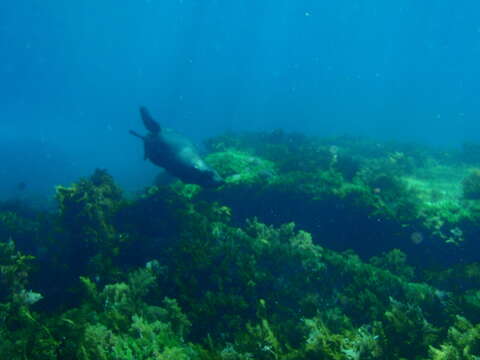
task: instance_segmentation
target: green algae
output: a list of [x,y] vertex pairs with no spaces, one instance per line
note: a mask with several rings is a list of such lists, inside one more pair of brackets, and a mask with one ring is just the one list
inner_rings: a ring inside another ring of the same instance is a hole
[[[453,163],[451,157],[430,155],[423,149],[385,145],[380,148],[366,141],[350,142],[343,139],[318,140],[281,133],[263,135],[241,137],[226,136],[209,144],[214,151],[206,158],[227,178],[227,184],[213,191],[177,182],[168,187],[150,187],[136,199],[126,200],[110,175],[102,170],[67,187],[57,187],[58,212],[31,218],[7,209],[0,213],[0,233],[5,241],[0,243],[0,354],[12,359],[224,359],[389,359],[479,359],[480,269],[477,262],[466,259],[463,251],[456,266],[440,263],[447,251],[456,262],[456,251],[474,249],[480,213],[476,200],[463,197],[462,182],[470,167]],[[408,261],[417,254],[428,254],[434,263]],[[333,249],[341,243],[342,247],[356,249],[340,252]],[[39,219],[47,219],[50,228],[41,225]],[[45,250],[35,250],[39,243]]]

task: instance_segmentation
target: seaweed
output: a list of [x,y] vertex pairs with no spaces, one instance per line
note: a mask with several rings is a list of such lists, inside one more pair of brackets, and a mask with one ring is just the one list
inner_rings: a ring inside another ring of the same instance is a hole
[[206,189],[178,182],[150,187],[134,198],[126,199],[107,171],[101,170],[66,187],[56,187],[57,212],[27,212],[5,206],[0,213],[0,355],[13,359],[76,359],[80,360],[175,359],[223,360],[378,359],[477,359],[479,355],[480,268],[478,262],[479,207],[476,199],[462,194],[462,180],[471,170],[451,157],[413,145],[377,144],[366,140],[343,138],[319,139],[278,131],[270,133],[227,135],[209,141],[210,154],[206,158],[226,179],[226,184],[218,189]]

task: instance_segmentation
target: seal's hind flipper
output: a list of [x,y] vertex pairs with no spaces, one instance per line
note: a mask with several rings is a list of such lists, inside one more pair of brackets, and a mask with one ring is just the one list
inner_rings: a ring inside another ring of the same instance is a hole
[[[130,134],[139,138],[143,140],[144,141],[145,141],[145,140],[145,136],[143,136],[132,130],[129,131]],[[145,142],[144,143],[144,159],[146,160],[148,158],[147,153],[146,146]]]
[[132,130],[129,130],[129,132],[130,134],[139,138],[143,140],[145,140],[145,137]]
[[161,129],[159,124],[155,121],[146,108],[146,107],[141,106],[140,108],[140,112],[143,122],[145,126],[151,133],[156,134],[160,133]]

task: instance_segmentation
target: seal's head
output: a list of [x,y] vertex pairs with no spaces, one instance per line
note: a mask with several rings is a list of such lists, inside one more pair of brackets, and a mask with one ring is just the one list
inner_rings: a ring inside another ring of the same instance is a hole
[[223,178],[214,170],[210,169],[202,172],[201,181],[199,184],[205,187],[210,188],[216,188],[225,184],[225,182]]
[[203,160],[199,159],[195,164],[194,169],[195,167],[195,183],[203,187],[210,188],[217,188],[225,183],[224,179],[218,174],[218,172],[206,164]]

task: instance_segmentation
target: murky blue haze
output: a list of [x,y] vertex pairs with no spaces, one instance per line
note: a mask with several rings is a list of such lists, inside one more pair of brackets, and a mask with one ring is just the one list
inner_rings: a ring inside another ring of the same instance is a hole
[[147,105],[163,125],[174,128],[199,142],[206,137],[227,131],[284,129],[319,135],[348,134],[421,141],[441,145],[457,146],[466,140],[480,141],[479,81],[480,77],[480,3],[473,1],[392,1],[248,0],[236,1],[214,0],[150,0],[146,1],[106,0],[1,0],[0,8],[0,198],[14,194],[18,183],[25,180],[32,195],[44,192],[59,183],[66,183],[99,167],[107,168],[126,189],[132,190],[150,182],[156,170],[142,159],[141,144],[127,133],[130,128],[142,130],[137,108],[139,104]]

